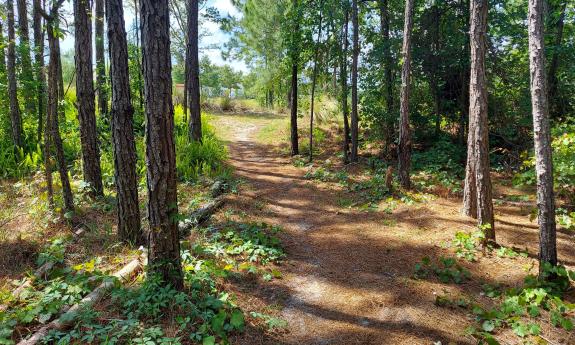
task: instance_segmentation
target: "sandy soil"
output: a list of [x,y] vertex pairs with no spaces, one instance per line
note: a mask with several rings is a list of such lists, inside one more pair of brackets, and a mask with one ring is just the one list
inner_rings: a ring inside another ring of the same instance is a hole
[[[464,308],[435,306],[436,297],[445,295],[455,300],[458,296],[477,302],[490,303],[481,293],[481,283],[512,285],[521,283],[526,273],[536,273],[537,225],[529,220],[530,207],[504,204],[496,207],[498,243],[529,250],[530,258],[507,259],[491,255],[482,257],[475,263],[461,262],[472,274],[472,280],[460,285],[439,283],[436,279],[413,280],[414,265],[425,256],[436,259],[442,256],[453,256],[453,251],[441,245],[452,238],[457,231],[474,229],[474,221],[460,215],[461,200],[440,198],[424,203],[400,206],[391,213],[369,212],[339,207],[337,202],[342,193],[328,184],[304,179],[305,170],[293,166],[289,158],[279,154],[275,146],[256,142],[255,138],[265,122],[236,121],[233,116],[215,117],[215,125],[234,129],[229,139],[230,161],[238,177],[246,181],[247,188],[229,204],[228,208],[245,210],[251,218],[279,225],[285,229],[282,238],[288,258],[281,267],[283,277],[265,285],[251,285],[244,293],[252,295],[252,308],[261,303],[278,306],[278,315],[289,322],[287,332],[268,333],[248,332],[233,342],[243,344],[304,344],[315,345],[340,344],[476,344],[476,340],[463,332],[473,322]],[[559,252],[562,263],[575,267],[575,252],[572,233],[558,233]],[[543,327],[544,335],[558,344],[571,342],[561,332]],[[505,331],[497,337],[513,345],[518,339]],[[495,196],[510,192],[507,186],[495,185]]]

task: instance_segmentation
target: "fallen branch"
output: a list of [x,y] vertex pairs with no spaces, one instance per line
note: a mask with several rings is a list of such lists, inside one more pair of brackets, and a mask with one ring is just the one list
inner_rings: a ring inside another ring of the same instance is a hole
[[[46,337],[51,330],[63,330],[72,324],[81,309],[92,306],[99,301],[107,290],[114,286],[115,282],[112,280],[105,280],[96,288],[79,302],[71,307],[58,318],[45,325],[33,334],[30,338],[20,341],[17,345],[34,345],[36,344]],[[145,262],[146,258],[146,252],[144,251],[140,258],[134,259],[113,275],[116,278],[122,283],[127,282],[132,275],[139,269],[142,267],[140,261]]]
[[[41,278],[46,277],[49,272],[51,271],[55,264],[54,262],[50,261],[45,263],[41,266],[34,272],[32,276],[25,278],[21,285],[20,285],[12,292],[12,296],[17,300],[24,291],[24,290],[31,286],[36,278]],[[85,232],[84,228],[81,228],[73,233],[74,237],[74,241],[81,237]],[[0,311],[5,311],[9,306],[4,304],[5,305],[0,305]]]
[[178,226],[180,238],[187,236],[192,228],[201,224],[208,220],[211,216],[214,213],[223,205],[224,201],[224,197],[218,197],[212,201],[202,207],[191,213],[189,217],[184,220],[179,222]]

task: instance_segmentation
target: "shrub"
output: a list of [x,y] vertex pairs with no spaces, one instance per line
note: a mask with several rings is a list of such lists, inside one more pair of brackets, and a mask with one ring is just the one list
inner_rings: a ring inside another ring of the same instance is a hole
[[227,157],[227,151],[222,142],[216,137],[213,129],[209,124],[206,118],[202,117],[202,131],[203,129],[202,143],[193,142],[188,139],[186,131],[180,131],[176,137],[176,165],[179,179],[183,181],[195,181],[200,176],[212,177],[220,174],[225,170],[224,162]]

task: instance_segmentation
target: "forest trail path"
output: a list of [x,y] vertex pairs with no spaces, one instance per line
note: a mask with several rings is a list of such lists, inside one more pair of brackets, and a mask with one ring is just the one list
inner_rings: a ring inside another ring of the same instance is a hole
[[[228,126],[230,161],[237,176],[247,182],[248,187],[237,202],[239,207],[249,208],[249,204],[256,206],[258,219],[279,225],[286,230],[282,239],[288,258],[281,268],[284,277],[274,281],[272,289],[263,289],[260,294],[270,303],[278,303],[282,306],[281,317],[289,323],[287,334],[257,342],[264,344],[430,344],[435,341],[463,343],[472,343],[471,339],[462,337],[459,332],[461,315],[453,318],[443,315],[441,309],[433,308],[435,293],[419,290],[417,281],[408,279],[412,275],[414,262],[424,255],[418,245],[428,248],[429,244],[414,243],[410,238],[391,231],[388,225],[395,222],[375,213],[344,211],[338,204],[339,195],[334,191],[322,188],[303,178],[305,171],[293,166],[289,158],[279,153],[276,146],[258,143],[257,137],[274,119],[255,121],[234,120],[233,116],[216,120],[216,126]],[[401,217],[417,223],[421,215],[408,211]],[[247,339],[240,343],[255,344],[256,339]]]
[[[531,258],[500,258],[492,253],[472,263],[457,261],[471,273],[472,279],[462,284],[442,284],[436,278],[413,280],[414,266],[426,256],[436,263],[443,257],[454,257],[453,250],[445,247],[458,231],[477,231],[474,221],[460,214],[461,199],[435,197],[412,203],[392,201],[390,210],[380,205],[379,210],[369,211],[343,206],[350,197],[348,190],[334,183],[326,183],[305,178],[306,169],[295,167],[281,144],[288,131],[286,116],[263,114],[215,115],[213,123],[219,135],[227,140],[230,154],[229,162],[234,167],[236,176],[246,182],[240,194],[232,199],[227,208],[243,211],[248,221],[263,221],[284,228],[281,238],[287,257],[280,267],[282,278],[242,287],[242,299],[250,301],[242,307],[248,311],[264,305],[289,323],[287,332],[246,332],[232,343],[237,344],[319,345],[386,344],[475,344],[476,340],[464,333],[466,327],[475,324],[465,308],[457,307],[458,300],[475,301],[482,304],[492,303],[482,292],[482,284],[521,284],[527,272],[535,273],[537,269],[532,258],[536,258],[538,238],[537,225],[529,221],[530,208],[496,203],[496,219],[499,244],[528,250]],[[575,265],[575,255],[570,234],[558,233],[558,248],[566,265]],[[495,180],[494,194],[497,198],[519,192]],[[443,306],[436,305],[438,296]]]

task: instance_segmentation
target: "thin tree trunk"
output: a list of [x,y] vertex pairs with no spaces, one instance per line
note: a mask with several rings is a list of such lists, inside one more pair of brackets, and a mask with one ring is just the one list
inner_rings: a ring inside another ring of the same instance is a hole
[[294,13],[293,15],[294,26],[291,38],[292,38],[291,46],[292,52],[291,51],[292,66],[291,81],[290,104],[290,131],[291,155],[294,156],[299,154],[299,144],[297,119],[298,107],[298,75],[299,53],[299,41],[295,41],[299,39],[299,7],[298,0],[293,0],[292,4]]
[[343,159],[345,164],[349,163],[350,128],[348,119],[349,113],[348,103],[347,62],[348,47],[349,43],[348,37],[349,19],[349,10],[346,6],[344,17],[344,23],[342,27],[342,49],[340,62],[341,96],[344,129],[343,150]]
[[90,185],[92,196],[103,196],[103,189],[100,162],[100,155],[98,146],[96,121],[95,112],[95,95],[93,81],[92,58],[92,34],[90,18],[90,8],[88,0],[74,0],[75,36],[75,57],[76,79],[76,87],[78,110],[78,116],[80,128],[80,135],[82,150],[82,156],[84,179]]
[[174,113],[172,101],[172,85],[169,29],[170,25],[168,0],[142,0],[141,7],[144,88],[145,92],[147,184],[148,188],[148,217],[150,226],[149,241],[149,270],[160,276],[166,284],[170,284],[177,289],[183,288],[183,280],[181,267],[177,220],[178,209],[177,204],[174,128]]
[[314,115],[315,97],[315,93],[317,81],[318,68],[319,52],[321,41],[322,29],[323,13],[321,12],[323,3],[323,1],[320,1],[320,14],[318,26],[318,33],[314,55],[314,66],[312,80],[311,96],[310,109],[310,122],[309,145],[309,161],[312,162],[313,158],[313,135]]
[[7,68],[8,90],[10,109],[11,128],[13,144],[17,147],[22,147],[24,143],[22,137],[22,122],[20,108],[17,93],[16,68],[15,40],[14,17],[14,5],[13,0],[6,0],[7,14],[8,33],[7,52]]
[[199,63],[198,48],[198,0],[188,0],[188,35],[187,56],[189,60],[189,65],[187,70],[189,86],[189,110],[190,114],[189,123],[189,139],[196,142],[202,142],[200,98]]
[[393,107],[393,87],[392,64],[393,64],[391,52],[390,30],[389,9],[389,0],[379,0],[380,18],[380,28],[383,39],[384,57],[384,71],[385,93],[386,112],[388,117],[387,122],[387,138],[385,138],[386,147],[385,151],[388,152],[390,146],[393,141],[394,134]]
[[33,21],[34,44],[35,56],[35,61],[37,101],[37,111],[38,123],[37,136],[38,142],[41,142],[42,138],[44,117],[46,102],[45,96],[46,82],[44,67],[45,67],[44,56],[44,38],[43,19],[39,9],[41,9],[42,5],[40,0],[34,0]]
[[37,101],[34,89],[35,84],[31,56],[31,51],[28,15],[27,0],[17,0],[18,16],[19,51],[20,65],[20,79],[22,83],[22,91],[25,102],[25,109],[28,114],[34,114],[36,111],[36,101]]
[[400,127],[398,151],[398,171],[400,183],[402,187],[407,189],[411,188],[410,174],[411,160],[411,138],[409,118],[409,105],[410,85],[411,63],[411,38],[413,26],[413,20],[414,0],[406,0],[405,11],[405,16],[404,31],[402,53],[402,80],[400,94]]
[[96,86],[98,98],[98,107],[100,116],[108,121],[108,90],[106,76],[105,54],[104,41],[104,21],[105,9],[104,0],[95,0],[95,44],[96,66]]
[[110,75],[112,95],[111,120],[112,133],[114,149],[115,177],[118,207],[117,212],[119,238],[123,241],[134,244],[144,243],[144,237],[141,230],[138,194],[138,182],[136,168],[136,149],[133,128],[133,115],[134,111],[131,101],[128,60],[128,52],[122,0],[106,0],[106,18],[108,25],[108,37],[110,64]]
[[555,206],[553,186],[553,170],[550,127],[549,120],[545,68],[544,29],[543,18],[543,0],[529,0],[529,8],[528,19],[531,95],[534,131],[534,139],[536,163],[537,187],[538,218],[540,234],[539,268],[540,276],[544,271],[544,263],[557,264]]
[[134,19],[135,27],[136,45],[137,59],[136,57],[137,67],[137,78],[139,101],[139,108],[140,113],[143,113],[144,109],[143,101],[144,102],[142,74],[142,65],[141,46],[140,33],[141,27],[139,23],[138,19],[140,5],[140,0],[134,0]]
[[[65,159],[62,141],[59,130],[59,121],[58,117],[59,107],[59,101],[63,96],[59,96],[59,73],[58,68],[60,64],[60,59],[57,41],[58,41],[52,22],[48,21],[47,26],[50,54],[50,60],[48,88],[48,115],[49,120],[46,131],[50,133],[50,138],[45,145],[53,143],[55,147],[58,169],[62,186],[65,212],[73,212],[74,208],[73,197],[68,175],[68,169]],[[57,15],[53,10],[50,15]]]
[[554,118],[561,116],[562,114],[561,100],[558,96],[558,80],[557,73],[559,66],[560,49],[563,38],[565,14],[567,3],[565,0],[562,5],[559,18],[556,24],[556,33],[551,61],[549,67],[548,84],[549,96],[549,100],[551,100],[550,109],[551,116]]
[[[5,44],[2,18],[0,16],[0,96],[4,100],[8,98],[7,86],[6,63]],[[0,102],[0,113],[5,114],[9,113],[9,108],[5,102]]]
[[441,14],[437,0],[436,0],[433,7],[434,25],[432,33],[433,33],[432,52],[432,58],[431,85],[432,92],[434,100],[435,129],[435,136],[438,137],[441,130],[441,116],[440,112],[441,108],[441,101],[438,82],[439,78],[439,66],[440,62],[439,58],[440,42],[440,28]]
[[359,132],[358,95],[358,69],[359,47],[359,40],[358,5],[357,0],[352,0],[352,14],[353,36],[352,63],[352,96],[351,103],[352,101],[351,124],[351,153],[350,158],[351,162],[358,162],[358,136]]
[[[489,161],[488,123],[487,88],[485,70],[485,59],[488,0],[471,0],[470,10],[471,62],[469,122],[468,147],[468,162],[470,166],[466,168],[466,183],[468,190],[468,197],[476,198],[477,217],[478,223],[485,231],[485,243],[495,243],[495,234]],[[475,191],[473,191],[472,182],[475,178]],[[464,200],[464,205],[473,202]]]

